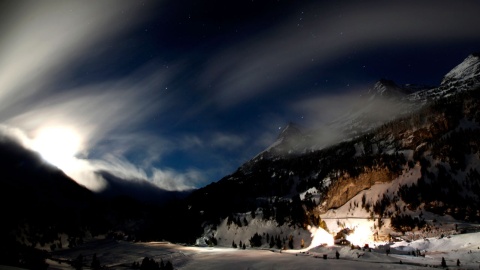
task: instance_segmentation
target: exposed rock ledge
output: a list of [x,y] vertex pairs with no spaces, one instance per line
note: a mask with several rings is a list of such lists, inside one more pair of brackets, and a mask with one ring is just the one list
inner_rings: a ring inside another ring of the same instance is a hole
[[390,182],[396,177],[391,171],[384,167],[381,168],[369,168],[363,173],[356,177],[350,177],[347,175],[341,177],[331,185],[329,190],[326,195],[324,204],[321,207],[320,212],[324,213],[328,210],[334,208],[338,208],[346,203],[360,192],[371,187],[376,183],[383,183]]

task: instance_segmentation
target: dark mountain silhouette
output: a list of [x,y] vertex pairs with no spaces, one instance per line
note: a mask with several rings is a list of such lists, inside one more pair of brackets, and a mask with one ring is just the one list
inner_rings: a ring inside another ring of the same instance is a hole
[[7,137],[1,137],[0,142],[0,207],[3,218],[0,224],[0,264],[18,264],[19,260],[29,260],[33,258],[22,258],[23,254],[36,253],[24,251],[28,247],[44,246],[48,243],[52,243],[58,239],[58,233],[65,233],[74,237],[81,235],[83,229],[88,225],[88,209],[92,207],[94,200],[94,194],[68,177],[61,171],[43,162],[38,154],[25,149],[15,141]]
[[161,205],[169,201],[183,199],[192,191],[170,191],[162,189],[152,183],[142,179],[124,179],[116,176],[108,172],[102,171],[97,173],[102,176],[102,178],[106,180],[107,186],[104,190],[100,191],[98,195],[108,198],[123,196],[126,197],[130,197],[141,202]]
[[95,193],[80,185],[58,169],[42,160],[39,154],[26,149],[13,139],[2,135],[0,139],[0,210],[3,217],[0,223],[0,265],[11,265],[34,269],[45,269],[44,260],[49,254],[38,249],[55,250],[76,246],[88,238],[100,234],[122,239],[155,240],[168,239],[181,241],[185,239],[177,236],[187,229],[166,220],[184,221],[188,224],[178,213],[183,213],[179,210],[187,208],[177,201],[184,197],[188,193],[165,191],[145,181],[135,181],[119,179],[105,172],[101,173],[108,183],[107,189],[100,193]]

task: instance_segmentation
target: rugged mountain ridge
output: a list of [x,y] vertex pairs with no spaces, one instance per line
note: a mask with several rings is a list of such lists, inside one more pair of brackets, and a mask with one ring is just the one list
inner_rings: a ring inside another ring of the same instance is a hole
[[439,87],[419,91],[408,96],[408,100],[416,100],[425,103],[429,101],[449,96],[456,93],[478,87],[480,84],[480,53],[473,53],[467,57],[467,58],[445,75]]
[[[348,215],[362,211],[376,223],[370,226],[377,235],[387,235],[396,231],[427,230],[436,224],[424,220],[424,215],[434,220],[448,216],[462,222],[480,222],[480,213],[476,210],[480,205],[480,198],[474,191],[480,186],[480,152],[477,138],[480,134],[479,79],[474,68],[479,62],[478,56],[472,55],[455,68],[455,80],[449,77],[439,87],[420,90],[409,95],[390,82],[377,84],[375,93],[385,94],[392,86],[395,94],[393,98],[404,106],[417,106],[412,110],[355,136],[351,136],[340,143],[319,149],[292,151],[274,151],[285,146],[282,140],[243,165],[233,174],[194,192],[189,199],[192,210],[201,212],[206,235],[214,238],[231,239],[229,234],[237,234],[239,229],[231,231],[224,229],[215,230],[216,226],[236,226],[251,226],[261,220],[282,226],[286,224],[301,230],[309,225],[328,227],[334,231],[340,230],[340,225],[321,219],[325,218],[341,222],[346,217],[339,217],[336,212]],[[308,135],[292,136],[302,139]],[[249,212],[252,218],[246,218]]]
[[458,65],[445,75],[440,85],[453,85],[461,83],[465,83],[468,86],[478,82],[478,79],[480,75],[480,53],[473,53],[466,58],[463,62]]
[[[480,85],[480,53],[475,53],[470,55],[463,61],[444,76],[440,85],[436,87],[423,85],[397,85],[394,81],[387,79],[380,79],[373,86],[358,97],[357,102],[363,106],[357,106],[339,117],[319,130],[298,129],[295,140],[278,140],[260,154],[270,151],[277,153],[285,152],[290,153],[303,153],[307,151],[318,150],[334,143],[350,140],[365,133],[369,132],[383,124],[400,117],[414,113],[430,102],[456,93],[474,88]],[[321,136],[326,137],[332,133],[336,135],[337,140],[322,140]],[[286,126],[296,126],[294,122]]]

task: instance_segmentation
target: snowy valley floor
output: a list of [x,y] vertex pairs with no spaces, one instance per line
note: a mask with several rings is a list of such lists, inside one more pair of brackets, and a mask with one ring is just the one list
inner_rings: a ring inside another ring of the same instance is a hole
[[[156,260],[170,260],[176,269],[326,269],[422,269],[434,267],[440,268],[441,258],[444,257],[449,269],[480,269],[480,233],[471,233],[442,238],[443,239],[433,238],[411,242],[398,242],[391,245],[391,253],[388,257],[385,253],[385,246],[378,246],[370,252],[341,246],[319,247],[303,252],[296,250],[289,250],[285,251],[250,249],[242,250],[225,247],[193,247],[177,245],[166,243],[134,243],[110,240],[96,240],[77,248],[59,251],[53,254],[53,259],[57,261],[49,260],[50,269],[72,269],[66,262],[58,264],[58,260],[73,260],[81,253],[89,263],[95,252],[102,265],[109,269],[129,269],[134,261],[141,263],[142,259],[147,256]],[[417,249],[426,255],[417,257],[406,254]],[[338,249],[341,259],[335,259],[335,253]],[[456,259],[460,260],[461,265],[457,268]],[[327,255],[327,259],[323,259],[324,255]]]

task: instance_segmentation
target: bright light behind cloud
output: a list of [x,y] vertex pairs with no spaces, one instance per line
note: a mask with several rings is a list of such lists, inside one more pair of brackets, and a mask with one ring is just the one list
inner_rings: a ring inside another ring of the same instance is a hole
[[40,130],[33,140],[32,148],[36,151],[48,162],[67,172],[72,165],[73,160],[80,150],[81,144],[81,139],[78,133],[71,128],[59,127],[48,127]]
[[[96,172],[95,162],[89,159],[80,159],[75,156],[85,150],[85,158],[90,158],[87,151],[111,134],[120,134],[134,128],[152,112],[152,103],[159,107],[153,94],[148,95],[148,100],[143,99],[149,90],[164,82],[166,75],[148,63],[132,71],[124,77],[96,82],[85,81],[75,76],[68,80],[69,84],[65,89],[61,80],[68,77],[85,56],[95,52],[101,53],[105,43],[121,36],[134,29],[148,18],[151,10],[140,3],[129,1],[103,1],[99,2],[57,1],[16,1],[8,4],[8,10],[2,10],[0,29],[2,36],[0,40],[0,121],[5,127],[0,128],[1,133],[21,141],[24,146],[40,153],[43,159],[62,170],[69,176],[80,184],[97,191],[105,187],[105,182]],[[75,123],[75,129],[71,128],[71,123]],[[63,90],[55,92],[59,88]]]
[[46,162],[62,170],[67,175],[92,191],[100,191],[105,188],[107,184],[103,178],[96,173],[97,168],[93,166],[91,161],[76,157],[82,153],[84,147],[83,142],[84,138],[82,138],[81,134],[73,128],[64,126],[53,126],[51,127],[44,127],[35,132],[34,136],[26,146],[39,153]]

